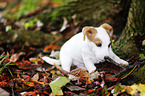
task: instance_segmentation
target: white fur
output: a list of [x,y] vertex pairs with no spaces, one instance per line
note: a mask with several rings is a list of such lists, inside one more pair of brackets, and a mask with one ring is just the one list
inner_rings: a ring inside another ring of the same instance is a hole
[[113,52],[111,47],[108,48],[108,46],[111,41],[110,42],[110,37],[106,31],[103,27],[99,27],[95,28],[97,31],[97,33],[95,37],[98,38],[102,41],[102,45],[101,47],[97,47],[95,44],[95,43],[89,41],[89,40],[86,35],[85,39],[84,41],[84,36],[83,32],[79,33],[75,35],[70,39],[61,47],[60,52],[60,59],[58,60],[52,59],[48,57],[42,57],[42,59],[49,63],[53,65],[55,63],[59,65],[61,64],[62,68],[67,71],[70,72],[70,68],[72,64],[73,64],[80,68],[87,69],[89,72],[90,73],[96,69],[95,65],[93,64],[98,63],[104,61],[104,57],[107,56],[108,56],[116,62],[120,64],[127,65],[128,65],[128,62],[121,59],[116,55],[115,56],[114,52]]

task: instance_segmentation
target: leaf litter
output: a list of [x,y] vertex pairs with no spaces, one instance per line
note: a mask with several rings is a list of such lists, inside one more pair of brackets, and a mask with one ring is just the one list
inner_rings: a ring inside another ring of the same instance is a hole
[[[43,54],[38,52],[38,54],[35,54],[36,50],[36,48],[30,47],[25,51],[26,49],[20,52],[21,51],[17,52],[14,51],[17,50],[12,48],[9,52],[5,52],[0,55],[0,65],[1,69],[0,82],[0,87],[6,90],[11,94],[17,95],[21,95],[26,96],[31,95],[35,96],[36,95],[47,96],[63,95],[67,96],[92,95],[96,95],[100,96],[105,95],[109,96],[113,95],[126,94],[139,94],[144,95],[144,91],[143,91],[139,88],[145,88],[144,84],[134,84],[137,79],[133,81],[134,85],[126,86],[121,84],[125,84],[123,80],[130,82],[126,79],[130,77],[128,76],[122,79],[119,75],[121,75],[125,72],[129,73],[134,68],[136,68],[134,66],[138,67],[139,66],[137,62],[136,63],[132,63],[128,68],[123,69],[123,67],[117,66],[109,61],[95,65],[98,69],[99,73],[97,73],[96,77],[92,79],[91,80],[91,75],[85,70],[79,68],[73,67],[73,71],[69,72],[64,71],[61,67],[55,64],[52,66],[48,64],[41,59],[40,59]],[[48,51],[51,52],[50,56],[57,59],[59,58],[59,51],[51,51],[57,49],[53,48],[52,49]],[[49,50],[51,47],[48,47]],[[138,92],[135,91],[138,90]],[[48,45],[51,46],[53,45]],[[57,45],[56,48],[58,47]],[[136,60],[138,59],[137,57]],[[125,91],[128,90],[130,91]]]
[[[54,50],[59,50],[60,46],[54,43],[63,38],[69,39],[71,37],[81,29],[82,21],[76,21],[76,14],[72,16],[69,22],[66,17],[63,17],[63,22],[64,22],[62,26],[58,32],[62,35],[54,40],[51,44],[47,45],[44,48],[38,49],[42,51],[37,51],[37,48],[32,47],[20,47],[15,45],[5,44],[0,41],[0,52],[4,52],[0,54],[0,87],[7,91],[7,92],[13,96],[31,96],[29,95],[35,96],[39,95],[40,96],[53,96],[57,95],[74,96],[83,96],[87,95],[98,96],[110,96],[115,95],[115,96],[124,94],[131,95],[139,95],[144,96],[145,85],[140,83],[136,84],[134,83],[138,80],[136,77],[125,74],[125,78],[119,76],[121,75],[123,76],[125,72],[130,73],[133,68],[141,66],[141,64],[145,63],[144,61],[140,62],[136,62],[139,58],[134,58],[129,60],[131,64],[128,68],[123,69],[123,67],[119,67],[109,61],[95,65],[98,69],[99,73],[97,73],[96,77],[92,79],[89,73],[85,70],[79,68],[73,67],[73,70],[69,73],[64,71],[60,66],[56,65],[52,66],[40,59],[43,54],[41,52],[43,51],[47,55],[51,52],[50,56],[57,59],[59,58],[59,52],[52,52]],[[29,21],[27,17],[24,21],[26,22],[18,22],[23,23],[27,25],[25,29],[30,30],[41,30],[41,27],[44,27],[44,24],[38,20],[35,23],[35,18]],[[6,30],[18,29],[22,29],[19,24],[12,24],[16,18],[10,21],[3,18],[3,22],[0,23],[0,30],[4,31]],[[39,2],[44,3],[44,6],[32,11],[27,13],[24,17],[32,16],[38,13],[42,10],[46,8],[47,4],[50,4],[49,0],[42,0]],[[10,10],[10,13],[15,13],[19,10],[13,9],[15,10]],[[130,85],[125,85],[126,83],[129,84],[131,76],[133,80]],[[60,3],[50,5],[53,7],[59,6]],[[145,56],[142,54],[140,56],[143,60]],[[23,6],[21,4],[17,6],[19,8]],[[23,19],[23,16],[18,17]],[[48,30],[50,28],[45,28]]]

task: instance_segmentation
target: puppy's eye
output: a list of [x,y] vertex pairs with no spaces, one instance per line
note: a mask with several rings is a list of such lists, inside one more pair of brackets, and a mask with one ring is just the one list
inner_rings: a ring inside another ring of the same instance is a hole
[[98,47],[101,47],[102,45],[103,44],[99,43],[95,45]]
[[111,46],[111,42],[108,46],[109,48]]

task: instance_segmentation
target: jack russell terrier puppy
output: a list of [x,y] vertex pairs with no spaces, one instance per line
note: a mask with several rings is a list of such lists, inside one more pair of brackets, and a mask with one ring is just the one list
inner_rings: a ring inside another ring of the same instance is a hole
[[79,33],[75,35],[70,39],[61,47],[60,52],[60,59],[58,60],[54,59],[50,59],[52,58],[46,56],[42,57],[43,60],[50,64],[54,65],[54,63],[58,64],[59,66],[61,63],[62,68],[67,71],[70,72],[70,68],[72,64],[73,64],[80,68],[86,69],[90,73],[94,72],[96,69],[95,65],[93,64],[101,62],[105,60],[105,58],[109,57],[110,58],[117,63],[121,64],[122,65],[128,65],[128,62],[119,58],[112,50],[111,45],[111,38],[113,34],[113,29],[109,24],[105,23],[98,27],[84,27],[81,33]]

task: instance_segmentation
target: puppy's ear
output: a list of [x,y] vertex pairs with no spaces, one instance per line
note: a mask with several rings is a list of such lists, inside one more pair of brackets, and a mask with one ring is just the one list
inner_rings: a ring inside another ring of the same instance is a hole
[[113,30],[112,26],[106,23],[102,24],[101,27],[103,27],[107,32],[110,36],[112,39],[113,34]]
[[85,36],[87,36],[87,37],[90,41],[94,41],[92,40],[94,39],[96,34],[97,34],[97,30],[93,27],[90,27],[86,26],[88,27],[84,27],[82,31],[84,35],[84,39],[85,41]]

